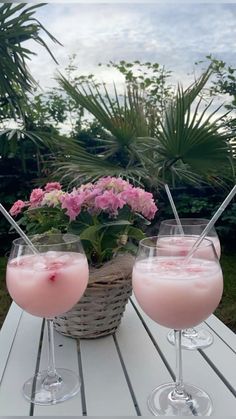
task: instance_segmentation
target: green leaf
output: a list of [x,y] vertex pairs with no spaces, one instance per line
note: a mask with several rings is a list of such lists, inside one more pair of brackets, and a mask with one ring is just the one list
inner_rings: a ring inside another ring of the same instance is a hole
[[135,227],[129,227],[128,233],[127,233],[129,238],[132,238],[138,241],[142,240],[145,236],[145,233],[141,230]]

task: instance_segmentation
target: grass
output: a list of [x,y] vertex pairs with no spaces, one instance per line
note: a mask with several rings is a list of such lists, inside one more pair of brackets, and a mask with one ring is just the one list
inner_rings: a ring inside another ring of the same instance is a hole
[[[223,297],[219,306],[214,314],[221,319],[221,321],[234,331],[236,334],[236,252],[230,254],[223,254],[221,258],[221,264],[223,272],[224,278],[224,292]],[[0,328],[6,315],[12,300],[11,299],[7,291],[5,284],[5,274],[6,258],[0,257]]]
[[229,254],[223,254],[221,258],[221,266],[223,271],[224,281],[224,290],[223,297],[220,304],[216,310],[214,314],[221,319],[222,323],[223,322],[236,333],[236,252]]

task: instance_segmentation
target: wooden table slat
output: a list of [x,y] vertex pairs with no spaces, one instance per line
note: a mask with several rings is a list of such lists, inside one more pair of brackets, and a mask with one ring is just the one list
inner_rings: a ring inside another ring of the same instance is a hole
[[[217,330],[217,335],[213,329],[208,327],[208,322],[201,325],[195,328],[197,329],[201,327],[211,332],[214,338],[214,341],[212,345],[202,351],[201,350],[203,357],[205,353],[205,355],[209,361],[216,370],[225,377],[228,384],[232,389],[232,390],[236,396],[236,375],[235,370],[232,366],[235,364],[236,358],[236,354],[229,345],[225,345],[223,340],[219,336]],[[235,340],[236,340],[236,336],[234,335]]]
[[232,350],[236,355],[236,334],[223,323],[220,319],[213,315],[212,315],[205,322],[214,333],[219,336],[221,340],[227,344]]
[[[165,339],[169,330],[158,325],[145,315],[132,296],[133,305],[129,302],[119,329],[114,337],[110,336],[93,340],[80,340],[80,354],[84,383],[85,404],[81,400],[81,394],[70,400],[54,406],[35,406],[32,413],[36,416],[48,417],[53,416],[82,416],[86,406],[88,416],[125,416],[150,415],[146,403],[147,398],[153,388],[162,383],[172,381],[171,375],[175,369],[175,354],[174,347]],[[9,312],[0,334],[0,379],[2,375],[0,390],[0,416],[30,416],[30,404],[23,397],[21,392],[24,381],[34,374],[37,362],[38,353],[40,356],[40,369],[47,367],[47,338],[45,334],[41,354],[39,354],[39,347],[41,333],[42,319],[34,317],[22,311],[13,303]],[[215,341],[213,345],[203,351],[183,351],[184,378],[189,382],[205,389],[212,398],[216,415],[224,417],[236,415],[236,398],[233,393],[236,385],[235,365],[236,357],[236,335],[212,315],[203,326],[213,332]],[[56,365],[78,371],[78,352],[77,341],[63,336],[55,332],[55,341]]]
[[[74,339],[66,337],[54,331],[55,357],[56,364],[56,368],[65,368],[71,370],[75,372],[79,375],[78,356],[78,352],[77,341]],[[44,406],[34,405],[34,415],[39,416],[51,415],[54,416],[67,416],[69,411],[71,415],[77,415],[81,416],[82,414],[81,391],[76,396],[65,402],[51,406]],[[48,353],[48,340],[46,327],[45,326],[44,334],[41,357],[40,361],[39,370],[43,370],[47,369]]]
[[22,388],[25,381],[31,377],[34,373],[37,359],[42,320],[24,312],[15,336],[14,341],[7,364],[7,367],[3,376],[0,389],[0,411],[1,415],[29,415],[30,409],[30,403],[25,400],[22,394]]
[[112,336],[90,340],[81,340],[80,345],[84,381],[86,398],[87,414],[90,416],[116,415],[121,416],[136,416],[136,411],[133,402],[124,374],[115,344],[114,340]]
[[[184,380],[203,389],[209,393],[213,401],[215,411],[219,414],[225,415],[229,415],[236,412],[236,399],[229,389],[225,385],[215,372],[198,351],[191,351],[185,350],[183,353],[183,364]],[[172,369],[175,370],[175,355],[174,346],[168,343],[166,337],[169,329],[158,325],[148,317],[136,303],[141,315],[161,350],[165,354]],[[227,354],[227,346],[225,349]],[[224,371],[220,372],[224,375]],[[223,399],[225,403],[221,403]]]
[[0,360],[0,384],[4,373],[5,368],[14,340],[20,320],[23,312],[21,308],[14,303],[13,303],[10,310],[9,310],[3,325],[0,331],[0,355],[1,353]]
[[157,351],[140,320],[136,314],[132,305],[130,303],[127,307],[122,324],[117,333],[117,339],[126,367],[129,378],[142,415],[148,415],[150,413],[147,407],[147,397],[151,390],[159,384],[172,381],[171,375],[170,375]]

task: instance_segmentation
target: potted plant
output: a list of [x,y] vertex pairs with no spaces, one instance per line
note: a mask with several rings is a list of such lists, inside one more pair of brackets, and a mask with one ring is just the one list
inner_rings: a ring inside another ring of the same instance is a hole
[[17,200],[10,210],[11,215],[21,217],[19,223],[24,226],[28,234],[40,234],[46,231],[72,232],[80,236],[90,267],[90,275],[89,284],[81,301],[69,312],[55,319],[55,328],[63,334],[81,338],[91,338],[106,335],[114,332],[119,324],[129,297],[131,293],[131,273],[134,254],[139,240],[144,237],[143,224],[148,223],[153,219],[157,210],[152,194],[139,187],[135,187],[129,182],[117,177],[103,177],[93,183],[88,183],[74,189],[70,192],[63,191],[61,185],[57,182],[48,183],[44,188],[35,188],[31,193],[28,201]]

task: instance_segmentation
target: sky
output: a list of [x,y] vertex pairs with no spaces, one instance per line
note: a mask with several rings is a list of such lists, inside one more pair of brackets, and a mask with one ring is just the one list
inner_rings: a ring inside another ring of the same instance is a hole
[[29,64],[30,70],[43,88],[55,85],[54,77],[56,70],[62,71],[68,63],[68,57],[73,54],[77,55],[78,74],[96,73],[103,81],[110,82],[115,81],[119,82],[120,76],[111,72],[105,67],[98,67],[98,62],[107,63],[111,60],[117,62],[121,60],[130,61],[135,60],[157,62],[173,72],[174,80],[184,84],[193,79],[194,63],[200,60],[204,60],[206,55],[212,54],[216,58],[224,60],[228,64],[236,68],[236,3],[217,1],[194,2],[190,0],[181,1],[162,1],[142,2],[127,0],[116,2],[107,0],[100,2],[91,2],[51,2],[37,10],[36,16],[45,27],[62,43],[64,47],[51,43],[46,36],[42,34],[60,64],[55,65],[50,57],[43,48],[32,43],[27,43],[37,54]]

